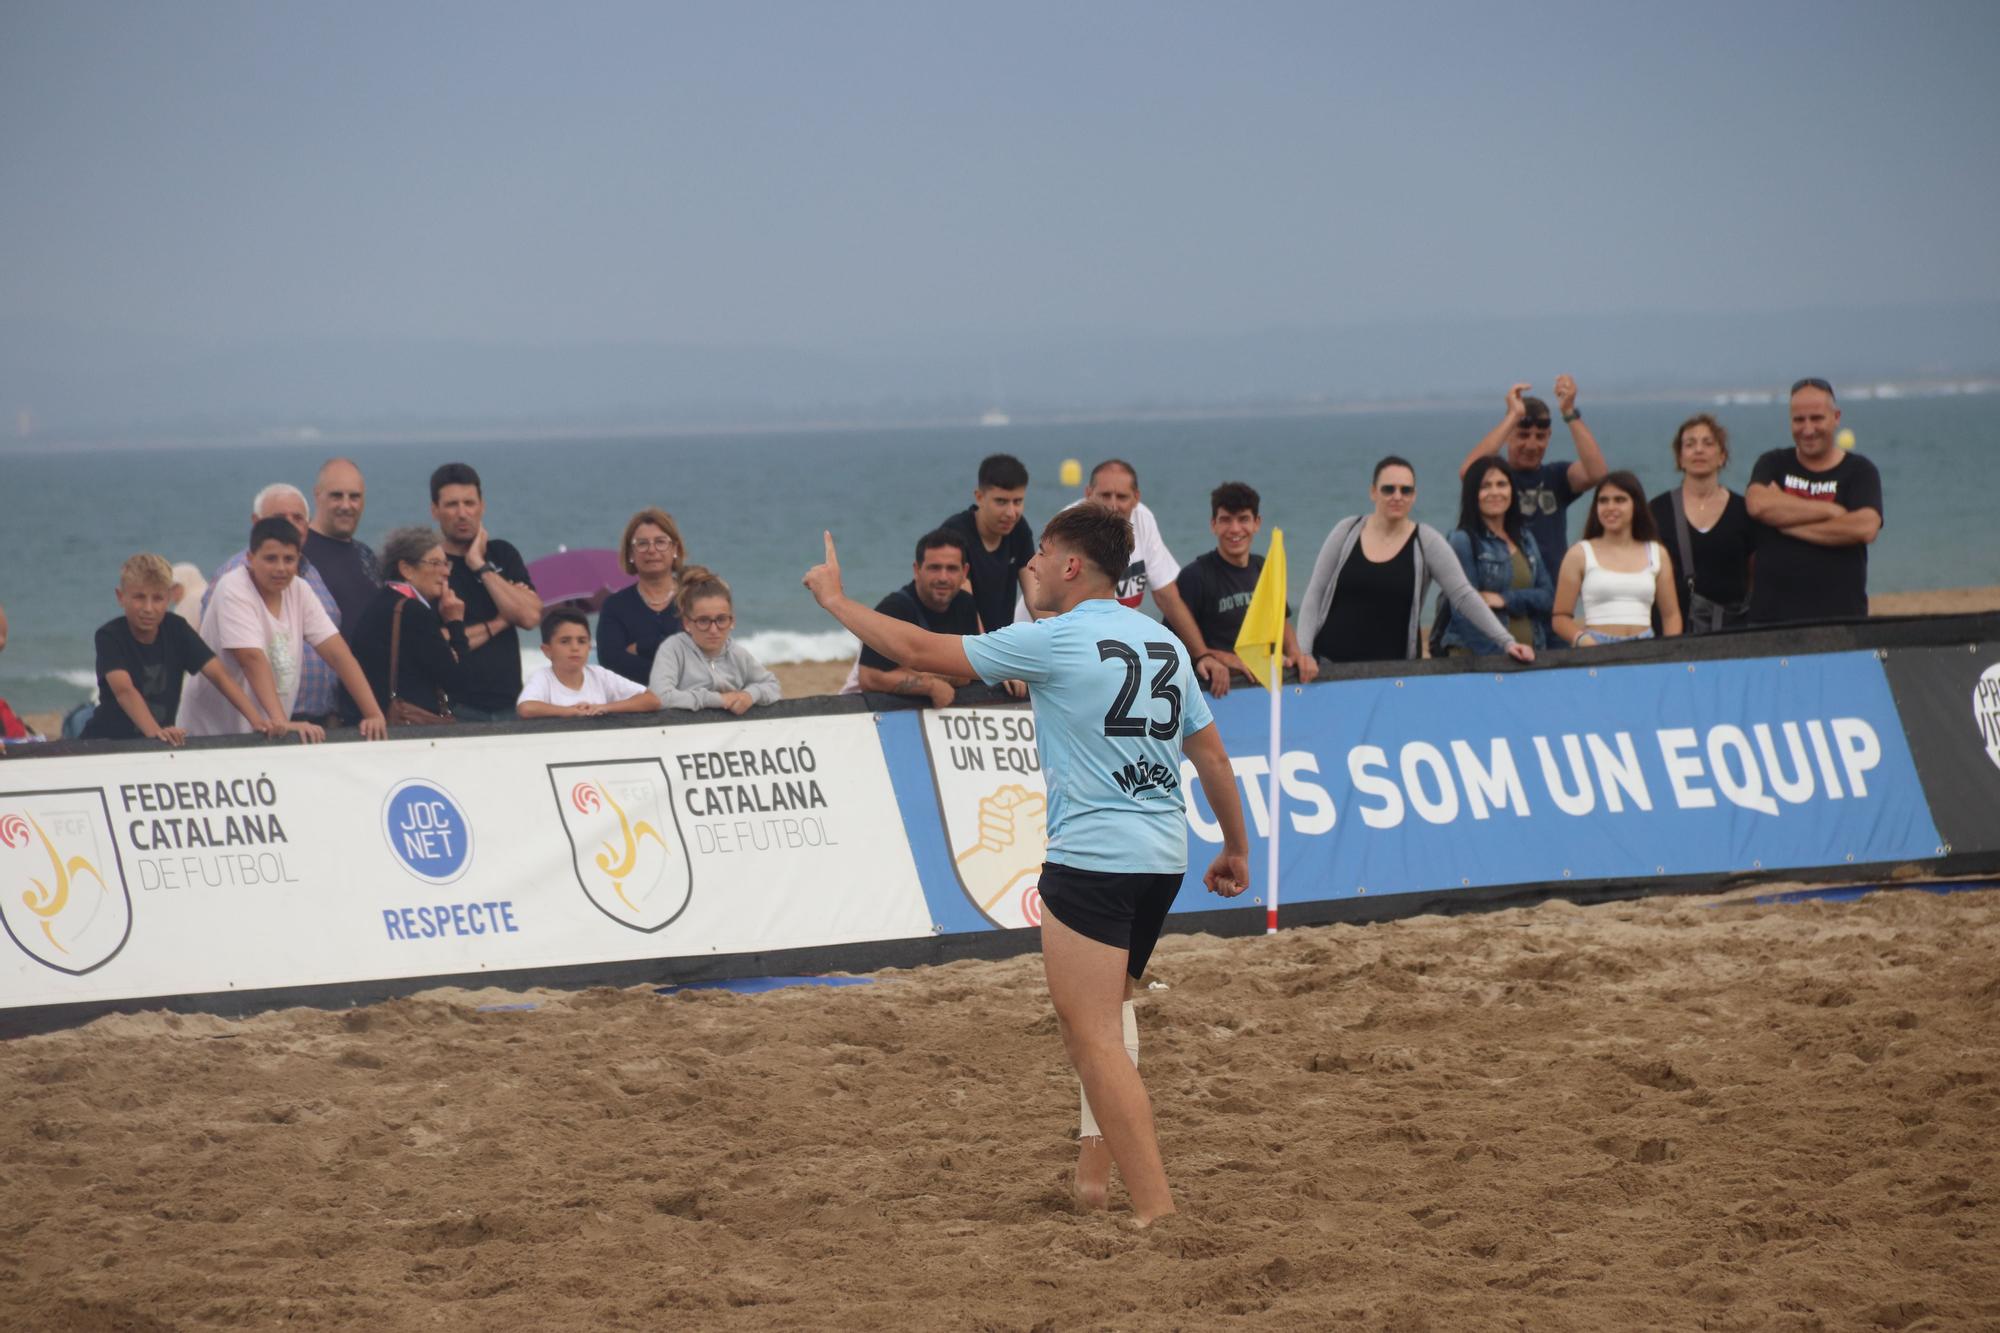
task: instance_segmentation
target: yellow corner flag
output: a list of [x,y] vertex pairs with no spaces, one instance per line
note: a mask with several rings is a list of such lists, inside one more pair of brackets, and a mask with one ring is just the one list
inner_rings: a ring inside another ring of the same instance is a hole
[[1255,679],[1267,689],[1276,690],[1283,680],[1283,644],[1287,599],[1287,570],[1281,529],[1273,528],[1268,553],[1234,646],[1234,651]]

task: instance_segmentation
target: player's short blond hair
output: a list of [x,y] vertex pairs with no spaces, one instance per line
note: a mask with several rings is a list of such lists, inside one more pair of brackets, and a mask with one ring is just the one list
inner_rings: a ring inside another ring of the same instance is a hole
[[172,565],[162,556],[151,552],[135,554],[123,563],[120,573],[120,585],[137,589],[171,589],[174,583]]

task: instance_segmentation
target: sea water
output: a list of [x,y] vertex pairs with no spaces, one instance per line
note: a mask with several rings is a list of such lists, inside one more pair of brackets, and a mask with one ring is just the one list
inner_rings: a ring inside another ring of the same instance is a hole
[[[119,612],[112,594],[123,558],[146,550],[211,571],[244,542],[253,495],[267,483],[287,480],[309,492],[317,465],[336,451],[353,457],[365,473],[368,499],[360,536],[374,543],[392,526],[429,522],[427,476],[440,462],[469,461],[483,476],[489,530],[533,559],[561,548],[613,547],[633,510],[656,504],[676,516],[692,559],[716,569],[735,589],[739,638],[765,662],[846,658],[854,642],[814,605],[798,579],[822,554],[821,530],[835,533],[849,594],[870,603],[909,579],[914,539],[971,500],[978,460],[991,451],[1016,454],[1031,471],[1027,513],[1037,523],[1081,493],[1057,482],[1062,460],[1128,459],[1169,546],[1183,563],[1211,546],[1207,494],[1220,481],[1244,480],[1262,492],[1264,524],[1286,529],[1294,601],[1301,594],[1314,555],[1334,521],[1367,508],[1371,468],[1379,456],[1398,453],[1414,462],[1420,486],[1415,517],[1444,529],[1457,520],[1457,462],[1498,417],[1496,408],[837,430],[642,438],[144,448],[0,445],[0,601],[12,624],[0,662],[0,694],[21,711],[63,709],[91,695],[94,628]],[[1883,473],[1887,524],[1870,554],[1873,592],[2000,583],[2000,532],[1991,478],[2000,434],[2000,394],[1850,400],[1842,423]],[[1732,436],[1725,482],[1740,491],[1758,453],[1790,443],[1783,401],[1717,407],[1703,401],[1581,404],[1612,467],[1635,470],[1650,493],[1674,482],[1670,440],[1677,423],[1696,410],[1714,410]],[[1550,458],[1574,457],[1563,426],[1557,425]],[[1570,510],[1572,536],[1581,531],[1585,508]]]

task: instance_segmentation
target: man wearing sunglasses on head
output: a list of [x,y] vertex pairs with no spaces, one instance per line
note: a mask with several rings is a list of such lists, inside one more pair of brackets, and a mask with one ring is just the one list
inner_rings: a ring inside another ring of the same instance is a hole
[[1744,496],[1750,516],[1760,524],[1749,618],[1752,624],[1867,617],[1869,611],[1867,592],[1867,547],[1874,542],[1883,524],[1883,495],[1879,472],[1869,459],[1839,448],[1837,435],[1841,414],[1830,382],[1809,376],[1792,385],[1789,409],[1793,447],[1768,451],[1757,460]]
[[[1552,433],[1552,414],[1546,401],[1526,394],[1531,385],[1525,382],[1512,385],[1506,393],[1504,418],[1473,447],[1459,468],[1460,478],[1480,458],[1498,453],[1509,467],[1525,530],[1533,537],[1549,569],[1559,568],[1568,545],[1567,508],[1609,474],[1608,465],[1594,435],[1576,406],[1577,386],[1573,377],[1566,374],[1556,376],[1554,390],[1560,412],[1573,441],[1577,459],[1566,463],[1545,460]],[[1550,631],[1548,613],[1538,613],[1545,634]]]

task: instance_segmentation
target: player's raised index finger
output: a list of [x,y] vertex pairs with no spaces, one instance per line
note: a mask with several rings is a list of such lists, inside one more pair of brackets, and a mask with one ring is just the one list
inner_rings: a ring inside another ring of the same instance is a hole
[[825,563],[831,565],[836,564],[837,560],[834,541],[829,530],[823,532],[825,547]]

